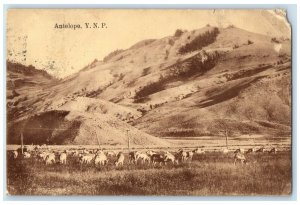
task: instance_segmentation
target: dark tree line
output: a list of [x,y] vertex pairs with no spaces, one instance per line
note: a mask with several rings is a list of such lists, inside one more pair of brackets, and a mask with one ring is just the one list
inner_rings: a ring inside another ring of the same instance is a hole
[[212,43],[216,40],[216,38],[219,33],[219,29],[218,28],[214,28],[214,29],[210,31],[206,31],[205,33],[199,35],[189,43],[188,43],[180,48],[179,51],[180,54],[183,54],[197,50],[202,49],[202,47],[204,47]]

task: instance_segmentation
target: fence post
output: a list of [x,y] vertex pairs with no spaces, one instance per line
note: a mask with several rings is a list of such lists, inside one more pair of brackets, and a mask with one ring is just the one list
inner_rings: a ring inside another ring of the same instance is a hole
[[228,133],[227,128],[225,132],[226,140],[226,147],[228,150]]
[[128,133],[129,131],[127,128],[126,133],[127,131],[128,144],[128,150],[130,153],[130,138]]
[[20,136],[21,138],[21,152],[23,155],[23,134],[22,132]]
[[[99,139],[96,131],[94,131],[96,136],[99,148],[100,149],[101,149],[100,142],[100,140]],[[98,125],[99,128],[102,129],[102,127]]]

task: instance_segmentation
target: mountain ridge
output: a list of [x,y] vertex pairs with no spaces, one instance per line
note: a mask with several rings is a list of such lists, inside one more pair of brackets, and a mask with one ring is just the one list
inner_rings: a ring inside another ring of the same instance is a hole
[[[62,122],[69,130],[78,121],[81,125],[86,123],[87,127],[93,127],[93,119],[106,128],[95,128],[96,137],[105,135],[109,137],[102,137],[105,143],[112,142],[126,144],[126,129],[135,130],[133,136],[137,144],[144,145],[148,143],[155,145],[170,143],[162,139],[167,136],[174,136],[184,138],[190,136],[219,135],[225,128],[231,130],[232,135],[263,133],[267,135],[280,135],[289,136],[291,120],[285,120],[291,116],[290,87],[290,53],[291,47],[289,39],[279,39],[249,32],[232,26],[224,29],[208,26],[192,31],[176,31],[175,35],[156,40],[152,39],[139,42],[125,50],[118,50],[109,54],[104,61],[95,61],[70,77],[60,80],[44,89],[42,96],[35,99],[37,103],[32,111],[25,111],[16,105],[21,113],[9,121],[9,124],[34,117],[37,113],[58,112],[68,112]],[[89,139],[93,133],[84,131],[85,134],[71,133],[73,140],[59,143],[88,143],[96,144],[93,140],[84,140],[84,134]],[[30,132],[24,128],[20,128],[12,133],[14,139],[12,143],[17,141],[19,133],[24,129],[30,139]],[[50,134],[46,134],[44,142],[48,142],[53,136],[53,132],[58,133],[59,124]],[[256,93],[266,94],[268,97],[255,102],[250,96],[260,96]],[[120,130],[114,135],[108,134],[114,130]],[[112,124],[118,124],[119,127],[113,127]],[[277,124],[280,129],[273,128]]]

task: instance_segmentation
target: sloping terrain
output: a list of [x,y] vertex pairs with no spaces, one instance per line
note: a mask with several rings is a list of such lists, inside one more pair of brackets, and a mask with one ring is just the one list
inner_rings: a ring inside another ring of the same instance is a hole
[[7,114],[8,122],[21,118],[21,117],[36,113],[40,107],[45,106],[41,100],[47,96],[48,90],[50,88],[58,81],[43,70],[38,70],[31,66],[27,67],[17,63],[13,63],[8,61],[7,64],[7,80],[6,84],[7,90]]
[[24,144],[90,144],[113,145],[124,145],[128,143],[128,137],[132,145],[149,146],[168,146],[168,143],[164,141],[138,130],[127,123],[140,116],[140,112],[133,109],[121,106],[104,100],[96,99],[90,97],[54,98],[54,101],[48,96],[53,95],[59,95],[52,90],[53,86],[61,83],[58,80],[53,78],[45,72],[36,69],[32,67],[26,67],[19,64],[8,62],[7,65],[7,115],[8,119],[7,130],[7,140],[8,144],[19,144],[21,132],[24,135]]
[[[34,135],[45,135],[42,139],[43,143],[62,144],[87,144],[108,143],[127,144],[126,130],[130,130],[134,144],[145,145],[168,145],[165,140],[157,138],[172,137],[182,138],[187,137],[212,136],[223,135],[224,131],[229,131],[231,135],[254,134],[259,134],[291,137],[291,39],[259,35],[231,26],[227,28],[220,28],[207,26],[198,30],[188,31],[177,30],[174,35],[159,39],[151,39],[140,42],[125,50],[118,50],[111,53],[101,61],[94,61],[79,72],[62,80],[58,81],[37,78],[35,84],[23,91],[14,84],[9,88],[8,103],[13,104],[17,102],[20,97],[15,95],[22,93],[29,95],[26,100],[22,100],[17,103],[18,109],[8,109],[9,128],[8,141],[17,142],[19,133],[22,129],[29,142],[36,142]],[[48,134],[29,131],[30,124],[36,124],[35,120],[50,114],[52,120],[63,119],[56,125],[49,125],[47,119],[41,126],[50,130]],[[10,132],[16,124],[22,125],[19,131]],[[12,81],[12,76],[8,75],[8,81]]]

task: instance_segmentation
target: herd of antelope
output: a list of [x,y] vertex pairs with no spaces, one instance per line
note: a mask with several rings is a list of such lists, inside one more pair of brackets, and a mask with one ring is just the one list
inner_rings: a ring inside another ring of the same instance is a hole
[[[11,151],[9,156],[14,159],[24,159],[33,158],[40,161],[45,163],[46,165],[57,164],[67,164],[67,159],[71,157],[75,158],[77,162],[82,165],[93,164],[96,166],[106,166],[110,160],[115,166],[123,166],[126,159],[130,164],[150,164],[155,165],[157,164],[162,165],[166,165],[167,163],[176,164],[187,162],[192,162],[194,154],[205,154],[205,151],[203,149],[197,148],[191,151],[185,151],[182,149],[180,149],[176,152],[163,151],[157,152],[151,150],[145,151],[130,151],[128,154],[128,160],[125,156],[124,152],[106,151],[100,149],[96,149],[88,150],[84,148],[82,149],[73,149],[61,151],[50,150],[49,148],[41,148],[37,146],[29,150],[26,146],[22,152],[21,148]],[[251,148],[246,151],[241,148],[236,149],[233,153],[234,154],[233,161],[235,166],[237,162],[241,162],[242,165],[247,163],[246,155],[252,153],[257,152],[261,152],[276,153],[277,151],[276,147],[267,150],[263,147],[259,148]],[[231,152],[226,148],[221,150],[221,153],[226,154]]]

